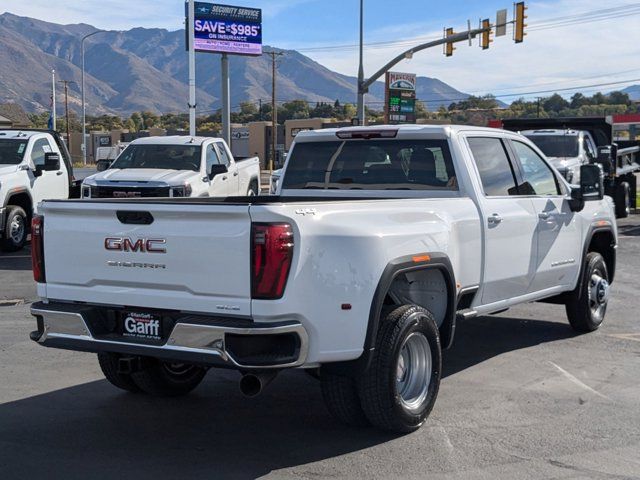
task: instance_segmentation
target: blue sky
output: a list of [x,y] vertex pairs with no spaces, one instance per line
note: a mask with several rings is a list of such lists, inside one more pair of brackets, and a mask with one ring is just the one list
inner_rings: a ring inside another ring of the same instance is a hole
[[[496,39],[489,50],[483,51],[476,45],[459,44],[453,57],[445,58],[439,49],[421,52],[395,69],[438,78],[463,91],[478,94],[492,92],[500,95],[525,93],[542,90],[578,87],[588,93],[598,90],[609,90],[640,82],[640,13],[640,3],[623,0],[535,0],[528,2],[531,29],[523,44],[515,45],[509,36]],[[346,74],[355,75],[357,71],[357,50],[347,46],[356,44],[359,0],[239,0],[222,3],[263,8],[265,43],[278,47],[297,49],[328,67]],[[407,44],[367,46],[365,71],[371,73],[413,43],[440,36],[444,27],[453,27],[458,31],[466,27],[468,18],[474,27],[480,18],[495,18],[496,9],[508,8],[511,16],[512,1],[508,0],[465,1],[399,0],[366,0],[366,43],[407,41]],[[182,29],[184,7],[181,0],[55,0],[56,8],[51,8],[51,0],[2,0],[1,10],[59,23],[88,23],[104,29],[126,29],[139,26]],[[581,24],[570,23],[590,12],[613,8],[629,8],[630,4],[639,7],[627,15]],[[541,29],[545,22],[558,17],[570,17],[570,22],[561,28]],[[603,87],[584,87],[601,83],[624,82],[629,82]]]

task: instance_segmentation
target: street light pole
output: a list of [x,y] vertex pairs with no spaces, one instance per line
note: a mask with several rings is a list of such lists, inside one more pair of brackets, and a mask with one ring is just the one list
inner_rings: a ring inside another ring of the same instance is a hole
[[359,51],[359,69],[358,74],[357,97],[357,116],[359,125],[366,125],[364,96],[365,92],[363,85],[365,80],[364,75],[363,55],[364,41],[364,0],[360,0],[360,28]]
[[90,37],[99,33],[106,32],[102,30],[98,30],[96,31],[84,36],[81,41],[81,80],[82,102],[82,146],[83,162],[86,167],[87,161],[86,129],[86,116],[85,93],[85,41]]

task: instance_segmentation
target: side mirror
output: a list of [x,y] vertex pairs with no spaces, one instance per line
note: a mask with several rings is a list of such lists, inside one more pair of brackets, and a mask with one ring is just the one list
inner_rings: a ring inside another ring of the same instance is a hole
[[208,167],[208,171],[207,173],[210,179],[213,180],[213,178],[217,175],[223,174],[228,172],[228,169],[226,165],[222,164],[213,164]]
[[604,174],[602,166],[599,164],[592,164],[590,165],[582,165],[580,169],[580,191],[583,201],[589,201],[602,200],[604,197]]
[[613,173],[614,159],[617,153],[616,145],[608,145],[604,146],[598,147],[597,152],[597,157],[594,161],[602,165],[604,172],[608,175]]
[[104,159],[102,160],[98,160],[96,164],[96,169],[99,173],[100,172],[107,170],[110,166],[112,162],[109,160]]
[[44,171],[56,171],[60,169],[60,155],[57,153],[50,152],[45,154],[43,159],[43,163],[39,163],[35,165],[35,170],[34,175],[37,177],[41,176]]
[[591,164],[587,165],[582,165],[580,169],[580,187],[572,187],[571,192],[570,209],[575,212],[583,210],[585,201],[595,201],[604,199],[604,172],[601,164]]

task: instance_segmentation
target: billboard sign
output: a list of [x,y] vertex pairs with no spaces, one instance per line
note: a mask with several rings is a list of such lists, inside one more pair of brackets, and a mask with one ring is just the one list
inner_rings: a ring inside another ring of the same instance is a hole
[[402,124],[407,123],[411,124],[416,122],[415,108],[416,98],[416,75],[414,74],[391,72],[387,72],[386,77],[386,84],[385,95],[386,99],[385,106],[385,119],[387,124]]
[[235,54],[239,55],[262,55],[262,9],[241,7],[200,2],[195,2],[195,15],[193,28],[194,34],[194,49],[198,52]]

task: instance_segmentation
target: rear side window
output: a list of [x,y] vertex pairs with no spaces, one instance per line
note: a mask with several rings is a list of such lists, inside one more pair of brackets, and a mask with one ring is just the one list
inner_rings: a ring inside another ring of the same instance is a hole
[[445,140],[341,140],[326,142],[304,142],[296,144],[290,155],[283,182],[283,189],[406,190],[457,190],[457,181],[448,145]]
[[514,172],[510,161],[507,155],[505,146],[500,138],[468,138],[468,142],[480,175],[484,192],[486,196],[502,196],[517,195],[517,190]]

